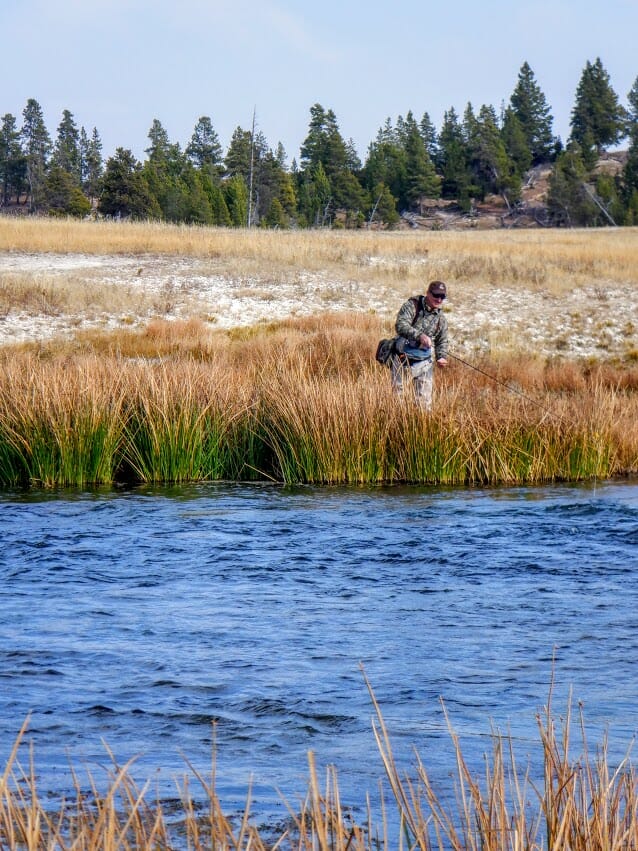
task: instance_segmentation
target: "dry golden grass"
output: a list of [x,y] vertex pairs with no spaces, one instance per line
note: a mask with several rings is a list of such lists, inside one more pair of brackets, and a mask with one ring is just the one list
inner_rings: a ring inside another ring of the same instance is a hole
[[0,317],[7,317],[12,311],[26,314],[53,317],[64,315],[73,316],[78,323],[81,317],[90,320],[100,316],[116,314],[123,318],[127,316],[132,318],[162,312],[169,296],[166,291],[150,294],[139,288],[128,286],[114,286],[98,279],[87,284],[86,278],[70,273],[55,276],[43,272],[0,273]]
[[26,767],[19,759],[28,723],[23,724],[0,778],[0,846],[7,851],[153,851],[189,848],[193,851],[284,851],[392,851],[396,849],[470,851],[632,851],[638,850],[638,778],[628,756],[617,765],[610,764],[607,739],[596,744],[595,757],[590,751],[583,717],[574,732],[570,705],[559,726],[555,719],[550,696],[544,711],[537,716],[540,741],[523,768],[516,760],[513,740],[493,729],[491,754],[486,755],[483,777],[467,764],[459,737],[448,719],[449,732],[456,751],[456,771],[451,772],[453,790],[433,785],[426,765],[418,753],[410,770],[398,765],[393,754],[391,736],[370,684],[366,680],[374,708],[373,735],[384,767],[390,793],[377,824],[368,806],[367,822],[357,823],[340,797],[337,768],[330,766],[321,780],[313,753],[309,752],[307,789],[296,805],[286,802],[290,815],[286,825],[255,826],[250,791],[243,811],[229,819],[218,794],[215,760],[209,775],[192,767],[179,786],[180,806],[166,805],[152,797],[149,781],[141,785],[133,778],[134,760],[121,766],[107,747],[110,765],[106,770],[106,784],[89,774],[86,780],[71,766],[76,792],[57,804],[39,793],[35,757],[31,749]]
[[559,293],[572,286],[609,283],[636,284],[638,280],[638,229],[487,231],[464,232],[274,231],[210,228],[159,224],[0,217],[0,251],[10,251],[137,255],[160,254],[196,257],[210,261],[210,272],[234,275],[293,276],[302,271],[322,271],[338,279],[369,280],[373,278],[403,283],[428,278],[442,278],[453,283],[470,283],[485,287],[523,285]]
[[[67,335],[77,328],[139,326],[154,316],[177,319],[198,318],[216,327],[229,327],[311,312],[339,311],[380,314],[390,323],[406,298],[422,291],[429,280],[441,278],[450,284],[450,297],[445,306],[454,348],[459,354],[485,352],[509,357],[518,353],[637,360],[638,324],[636,289],[638,282],[638,229],[435,232],[369,232],[232,230],[135,223],[62,221],[0,218],[0,317],[6,317],[0,340],[41,339],[45,336]],[[72,256],[46,259],[47,252]]]

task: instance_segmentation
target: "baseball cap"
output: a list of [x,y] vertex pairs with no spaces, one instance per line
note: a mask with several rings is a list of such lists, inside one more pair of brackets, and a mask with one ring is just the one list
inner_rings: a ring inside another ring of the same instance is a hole
[[432,281],[428,287],[428,292],[436,296],[447,296],[447,288],[445,283],[441,281]]

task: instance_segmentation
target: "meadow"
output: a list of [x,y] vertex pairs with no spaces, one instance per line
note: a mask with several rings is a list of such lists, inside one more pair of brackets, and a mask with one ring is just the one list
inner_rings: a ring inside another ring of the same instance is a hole
[[305,231],[225,229],[148,223],[0,217],[0,251],[125,255],[153,255],[198,257],[210,261],[210,270],[240,277],[252,273],[282,281],[287,275],[320,270],[341,281],[353,276],[369,285],[380,279],[393,285],[410,281],[440,278],[458,285],[456,297],[462,299],[500,284],[542,291],[548,289],[558,294],[589,284],[602,287],[612,283],[635,285],[638,260],[638,228],[547,230],[394,231]]

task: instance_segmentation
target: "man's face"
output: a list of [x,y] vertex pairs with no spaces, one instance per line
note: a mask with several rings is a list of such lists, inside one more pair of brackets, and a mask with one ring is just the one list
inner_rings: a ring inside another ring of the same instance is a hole
[[432,292],[428,291],[426,294],[426,301],[431,308],[440,308],[445,300],[445,294],[437,294],[436,291]]

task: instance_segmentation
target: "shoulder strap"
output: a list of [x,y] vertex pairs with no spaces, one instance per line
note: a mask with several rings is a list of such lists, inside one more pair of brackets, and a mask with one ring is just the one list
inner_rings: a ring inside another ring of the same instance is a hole
[[412,297],[410,300],[414,302],[416,310],[415,318],[412,323],[413,326],[416,321],[421,313],[425,312],[425,307],[424,302],[425,300],[423,295],[419,295],[418,297]]

